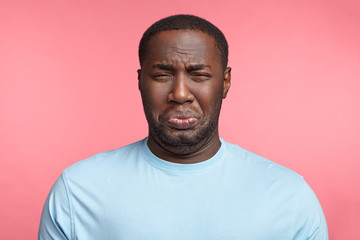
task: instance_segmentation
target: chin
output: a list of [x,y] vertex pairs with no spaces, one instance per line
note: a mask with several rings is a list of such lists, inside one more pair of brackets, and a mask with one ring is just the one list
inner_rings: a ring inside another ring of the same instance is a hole
[[215,133],[214,129],[204,128],[205,129],[189,130],[169,130],[165,131],[157,129],[153,132],[153,136],[155,141],[162,147],[168,151],[175,154],[180,155],[186,155],[194,153],[198,151],[210,142],[213,137],[214,137]]

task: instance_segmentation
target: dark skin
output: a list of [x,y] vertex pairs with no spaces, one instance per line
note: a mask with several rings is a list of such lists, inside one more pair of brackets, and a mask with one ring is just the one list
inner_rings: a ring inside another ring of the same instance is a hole
[[173,30],[158,33],[150,39],[146,56],[138,73],[139,85],[144,107],[145,114],[149,125],[148,145],[151,151],[159,158],[172,162],[186,164],[202,162],[214,156],[221,146],[218,130],[218,120],[222,101],[226,96],[230,87],[231,73],[231,67],[224,68],[222,64],[219,50],[213,37],[204,32],[193,30]]

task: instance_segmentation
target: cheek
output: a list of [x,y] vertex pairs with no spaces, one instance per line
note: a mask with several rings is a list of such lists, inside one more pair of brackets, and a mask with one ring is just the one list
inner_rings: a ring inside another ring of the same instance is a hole
[[222,85],[216,84],[210,84],[208,85],[200,87],[202,88],[197,88],[200,90],[195,92],[194,93],[199,104],[204,111],[209,111],[215,108],[221,102],[223,94],[223,89]]
[[146,107],[148,111],[151,111],[152,115],[156,115],[162,111],[166,106],[167,100],[167,90],[166,92],[167,87],[162,84],[162,85],[155,82],[156,83],[148,84],[144,84],[141,88],[141,94],[143,99],[143,103]]

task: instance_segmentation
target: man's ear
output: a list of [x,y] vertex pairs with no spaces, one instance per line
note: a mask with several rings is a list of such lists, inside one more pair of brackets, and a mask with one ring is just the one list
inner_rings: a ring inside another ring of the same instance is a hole
[[137,70],[138,76],[138,87],[140,91],[140,87],[141,73],[141,69],[139,69]]
[[229,67],[227,67],[224,72],[224,80],[223,95],[223,99],[226,98],[226,97],[231,85],[231,68]]

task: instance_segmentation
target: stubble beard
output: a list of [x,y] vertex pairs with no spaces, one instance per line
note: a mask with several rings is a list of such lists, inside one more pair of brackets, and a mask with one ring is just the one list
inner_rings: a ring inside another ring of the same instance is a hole
[[219,101],[214,107],[212,111],[208,115],[209,119],[201,119],[197,127],[194,129],[181,130],[169,128],[166,124],[154,120],[155,118],[150,111],[145,110],[146,116],[148,122],[149,128],[149,134],[157,144],[170,153],[183,156],[191,154],[199,151],[203,148],[208,145],[211,140],[217,135],[218,129],[218,122],[221,106],[222,101]]

